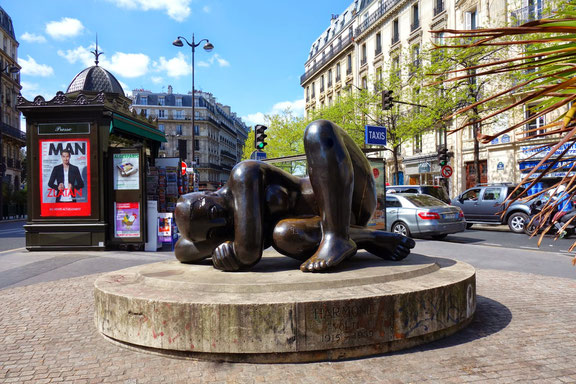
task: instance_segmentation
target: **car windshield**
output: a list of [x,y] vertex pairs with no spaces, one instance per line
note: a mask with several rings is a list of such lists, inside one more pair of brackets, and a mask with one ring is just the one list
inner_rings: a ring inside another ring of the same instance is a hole
[[449,198],[447,194],[443,188],[441,187],[433,186],[435,187],[423,187],[421,192],[432,196],[440,200],[444,201],[448,201],[450,199]]
[[422,194],[417,194],[413,195],[404,195],[403,197],[407,199],[410,202],[417,207],[422,207],[443,206],[447,206],[447,204],[431,196]]

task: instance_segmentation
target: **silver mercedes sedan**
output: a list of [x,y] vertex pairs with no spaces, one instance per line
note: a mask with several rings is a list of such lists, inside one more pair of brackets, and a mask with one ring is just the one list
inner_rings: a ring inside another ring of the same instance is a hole
[[393,232],[412,237],[429,236],[437,240],[442,240],[449,234],[460,232],[466,230],[466,222],[462,210],[458,207],[449,205],[431,196],[423,194],[407,193],[395,193],[386,195],[386,220],[387,230]]

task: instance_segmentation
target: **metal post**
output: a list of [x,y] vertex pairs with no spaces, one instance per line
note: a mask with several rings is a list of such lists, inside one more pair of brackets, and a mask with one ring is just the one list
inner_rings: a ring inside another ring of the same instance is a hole
[[194,67],[195,61],[195,46],[196,48],[194,34],[192,34],[192,42],[191,46],[192,52],[192,68],[191,66],[192,74],[192,164],[197,167],[195,157],[195,71]]

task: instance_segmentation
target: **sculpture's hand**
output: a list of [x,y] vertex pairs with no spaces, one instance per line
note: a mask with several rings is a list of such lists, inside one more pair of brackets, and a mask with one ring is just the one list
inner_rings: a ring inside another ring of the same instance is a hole
[[233,246],[233,243],[228,241],[220,245],[213,251],[212,256],[212,260],[214,268],[219,269],[225,271],[237,271],[240,269],[240,265],[236,259],[236,257]]

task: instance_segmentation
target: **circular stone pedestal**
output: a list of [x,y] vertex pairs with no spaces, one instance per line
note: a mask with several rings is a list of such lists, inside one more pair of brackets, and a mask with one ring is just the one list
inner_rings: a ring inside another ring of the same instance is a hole
[[342,359],[377,354],[409,347],[452,334],[470,322],[476,306],[475,270],[469,265],[461,262],[412,254],[400,262],[385,261],[367,253],[360,253],[328,273],[303,273],[298,268],[300,263],[269,250],[253,271],[229,273],[215,270],[209,261],[197,266],[171,261],[138,266],[106,274],[95,281],[95,320],[97,328],[106,336],[125,345],[159,353],[195,358],[229,361],[258,362],[299,362]]

